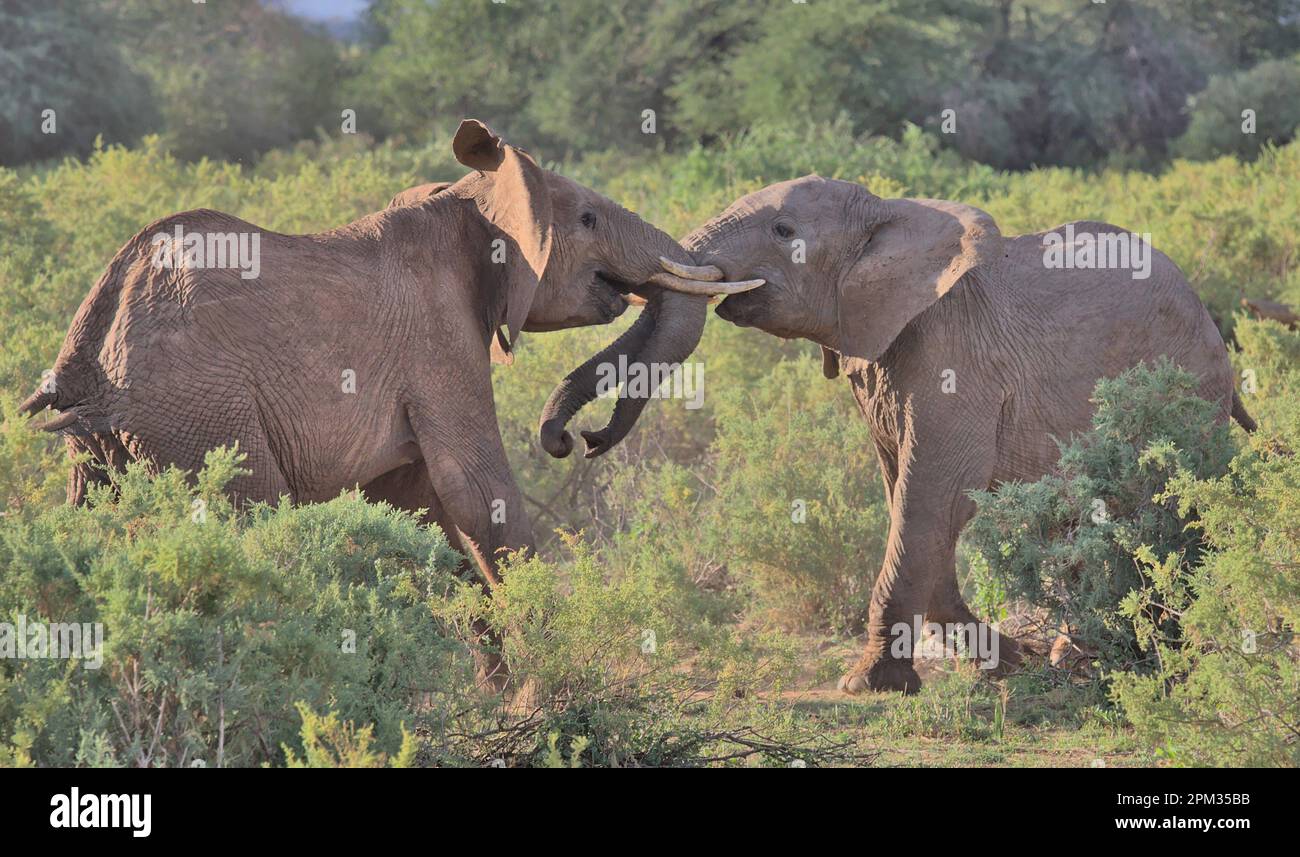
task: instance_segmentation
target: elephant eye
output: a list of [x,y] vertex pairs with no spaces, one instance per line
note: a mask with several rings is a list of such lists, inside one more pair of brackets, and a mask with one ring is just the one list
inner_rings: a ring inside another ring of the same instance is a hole
[[778,222],[773,225],[773,231],[776,236],[782,239],[791,239],[795,233],[793,228],[788,224],[784,222]]
[[596,225],[596,216],[593,212],[587,211],[581,215],[580,220],[583,226],[588,229],[594,229]]

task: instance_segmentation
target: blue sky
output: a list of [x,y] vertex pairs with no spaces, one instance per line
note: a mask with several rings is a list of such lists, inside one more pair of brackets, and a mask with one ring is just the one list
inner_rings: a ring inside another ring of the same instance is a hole
[[309,19],[320,20],[335,18],[351,19],[357,16],[368,6],[368,0],[280,0],[279,4],[288,11]]

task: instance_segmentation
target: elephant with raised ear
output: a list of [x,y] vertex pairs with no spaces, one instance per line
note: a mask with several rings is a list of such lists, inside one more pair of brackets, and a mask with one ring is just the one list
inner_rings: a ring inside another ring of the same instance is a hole
[[[1079,222],[1038,234],[1004,237],[989,214],[966,205],[938,200],[879,198],[857,184],[810,176],[770,186],[744,197],[682,241],[700,264],[715,266],[731,278],[763,278],[764,287],[724,299],[716,311],[721,318],[787,338],[805,338],[821,346],[826,377],[845,373],[875,442],[891,516],[886,554],[871,596],[865,653],[840,683],[841,690],[916,690],[921,683],[910,659],[920,642],[909,637],[927,621],[974,631],[977,621],[959,593],[954,554],[960,532],[976,509],[968,491],[1041,478],[1059,457],[1056,441],[1089,428],[1095,382],[1164,355],[1201,378],[1200,396],[1221,403],[1221,417],[1254,428],[1237,395],[1225,344],[1208,313],[1173,262],[1130,233],[1105,223]],[[1097,248],[1125,242],[1131,255],[1110,256],[1108,266],[1062,263],[1061,251],[1074,252],[1090,241],[1097,261]],[[1013,640],[985,637],[995,658],[978,653],[985,666],[1014,666],[1019,658]]]
[[[242,501],[321,501],[359,484],[369,496],[409,509],[424,508],[494,584],[501,552],[531,548],[533,533],[503,447],[494,408],[489,359],[509,364],[521,333],[611,322],[628,307],[627,294],[640,291],[663,322],[678,309],[664,291],[662,256],[698,275],[691,258],[673,239],[591,190],[546,169],[475,120],[464,121],[453,139],[454,156],[473,171],[451,185],[425,185],[400,194],[388,208],[331,231],[310,235],[279,235],[215,210],[196,210],[165,217],[142,230],[120,250],[79,308],[54,366],[52,378],[22,406],[30,414],[51,406],[63,412],[43,427],[63,434],[71,451],[89,453],[93,462],[74,468],[68,500],[82,502],[89,482],[107,482],[105,468],[121,468],[131,460],[197,471],[208,449],[238,443],[250,472],[233,480],[229,490]],[[713,282],[705,292],[727,292],[733,284]],[[699,292],[699,283],[683,279],[681,288]],[[705,311],[690,305],[691,319]]]

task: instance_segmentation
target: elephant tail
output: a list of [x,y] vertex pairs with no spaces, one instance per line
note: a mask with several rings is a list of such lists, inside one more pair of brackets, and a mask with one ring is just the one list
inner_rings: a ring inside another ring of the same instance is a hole
[[1234,420],[1247,432],[1254,432],[1258,426],[1255,421],[1246,410],[1242,402],[1238,393],[1234,390],[1232,400],[1231,414]]

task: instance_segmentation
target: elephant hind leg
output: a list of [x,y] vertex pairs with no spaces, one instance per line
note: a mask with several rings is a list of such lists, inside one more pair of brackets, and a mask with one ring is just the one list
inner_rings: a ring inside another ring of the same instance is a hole
[[76,433],[64,435],[65,443],[69,457],[83,459],[74,463],[69,473],[66,491],[66,501],[69,505],[80,506],[85,505],[90,487],[94,485],[108,485],[111,481],[109,471],[122,472],[130,459],[127,451],[118,438],[110,434],[98,433]]
[[965,650],[970,658],[977,661],[994,675],[1001,675],[1021,664],[1020,646],[1013,639],[1002,634],[980,620],[970,609],[960,591],[955,572],[955,561],[952,573],[942,573],[934,588],[925,616],[928,623],[957,627],[965,636]]

